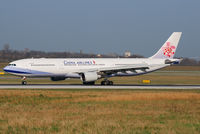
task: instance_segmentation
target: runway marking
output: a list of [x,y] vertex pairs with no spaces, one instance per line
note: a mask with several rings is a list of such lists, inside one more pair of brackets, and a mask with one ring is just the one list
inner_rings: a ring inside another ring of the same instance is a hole
[[134,85],[122,85],[106,86],[96,85],[92,86],[78,85],[0,85],[0,89],[200,89],[200,85],[168,85]]

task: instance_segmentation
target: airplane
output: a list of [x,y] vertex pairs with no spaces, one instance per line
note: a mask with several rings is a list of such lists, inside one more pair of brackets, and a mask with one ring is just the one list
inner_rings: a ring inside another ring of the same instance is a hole
[[94,85],[98,79],[105,79],[101,81],[101,85],[113,85],[113,81],[107,80],[111,77],[122,76],[133,76],[140,75],[152,72],[171,65],[180,63],[182,59],[177,59],[173,58],[175,54],[182,32],[174,32],[158,51],[152,56],[148,58],[37,58],[23,59],[11,62],[5,68],[4,66],[4,71],[13,75],[22,77],[22,86],[27,84],[26,78],[31,77],[49,77],[53,81],[57,81],[64,80],[68,78],[76,78],[81,79],[84,85]]

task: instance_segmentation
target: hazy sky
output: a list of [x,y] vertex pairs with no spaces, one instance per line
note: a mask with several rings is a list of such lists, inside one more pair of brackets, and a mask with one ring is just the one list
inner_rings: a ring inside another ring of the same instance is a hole
[[27,48],[34,50],[55,51],[69,51],[78,52],[81,50],[88,53],[114,53],[123,54],[125,50],[129,50],[133,53],[143,55],[147,57],[155,53],[174,31],[183,32],[182,38],[177,51],[176,56],[183,57],[200,57],[200,0],[34,0],[30,1],[26,0],[2,0],[0,3],[0,49],[2,49],[5,43],[9,43],[12,49],[24,50],[22,49]]

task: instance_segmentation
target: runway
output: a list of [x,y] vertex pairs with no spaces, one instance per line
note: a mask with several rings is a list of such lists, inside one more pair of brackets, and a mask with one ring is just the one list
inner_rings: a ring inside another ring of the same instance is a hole
[[28,85],[13,85],[1,84],[0,87],[0,89],[200,89],[200,85],[119,85],[107,86],[95,85],[91,86],[79,85],[68,85],[64,84],[58,85],[38,84]]

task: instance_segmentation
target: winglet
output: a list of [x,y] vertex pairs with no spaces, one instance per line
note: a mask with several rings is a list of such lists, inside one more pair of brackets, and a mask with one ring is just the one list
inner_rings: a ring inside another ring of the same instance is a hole
[[178,45],[182,32],[174,32],[169,38],[163,45],[156,54],[151,57],[149,57],[155,59],[155,58],[159,59],[157,58],[162,59],[172,59],[174,57],[176,50],[178,46]]

